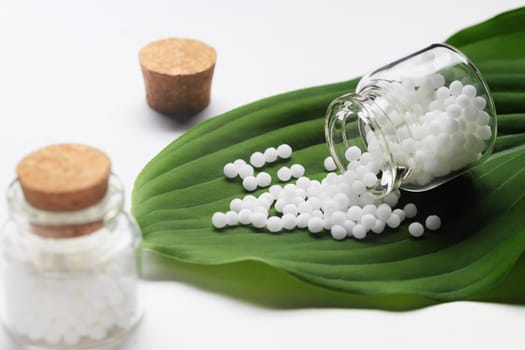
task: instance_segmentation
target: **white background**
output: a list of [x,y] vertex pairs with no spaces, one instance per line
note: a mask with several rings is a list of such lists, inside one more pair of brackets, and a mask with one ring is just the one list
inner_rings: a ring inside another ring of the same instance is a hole
[[[442,41],[457,30],[485,19],[505,10],[525,4],[521,1],[376,1],[277,1],[123,1],[23,1],[1,0],[0,8],[0,186],[5,188],[14,177],[15,164],[27,153],[50,143],[63,142],[87,143],[105,150],[113,159],[113,169],[124,181],[129,195],[134,179],[144,164],[170,142],[194,124],[238,106],[280,92],[352,78],[391,60],[432,43]],[[413,349],[519,349],[523,348],[524,308],[516,306],[463,302],[444,304],[415,311],[398,313],[371,310],[327,309],[272,310],[180,283],[169,281],[144,281],[145,317],[139,328],[119,349],[125,350],[206,349],[317,349],[322,348]],[[179,124],[150,110],[145,103],[143,85],[137,57],[139,49],[150,41],[171,36],[197,38],[214,46],[218,53],[211,105],[188,124]],[[0,349],[19,349],[0,329]],[[6,207],[4,201],[0,205],[0,218],[6,219]],[[146,269],[156,270],[153,264]]]

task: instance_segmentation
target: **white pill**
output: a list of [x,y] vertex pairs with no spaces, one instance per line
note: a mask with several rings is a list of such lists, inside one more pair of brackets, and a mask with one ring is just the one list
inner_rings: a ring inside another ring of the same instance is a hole
[[243,179],[247,177],[248,176],[253,176],[254,174],[254,170],[252,166],[248,164],[244,164],[240,166],[238,170],[238,173],[241,179]]
[[351,185],[351,189],[352,193],[359,195],[364,193],[366,191],[366,187],[364,183],[363,182],[359,180],[355,180]]
[[275,232],[279,232],[282,230],[283,226],[283,224],[282,219],[276,216],[272,216],[267,219],[266,226],[269,231],[275,233]]
[[371,231],[377,234],[379,234],[383,232],[385,228],[386,223],[385,222],[380,220],[376,220],[376,221],[373,227],[372,225]]
[[254,191],[257,187],[257,179],[253,176],[248,176],[243,179],[242,184],[245,190],[250,191]]
[[268,187],[271,183],[271,179],[272,181],[271,175],[265,172],[261,172],[257,174],[256,178],[258,187]]
[[376,214],[377,207],[373,204],[366,204],[362,209],[361,215],[370,214],[375,216]]
[[228,226],[234,226],[238,224],[238,213],[232,210],[233,211],[229,211],[225,214],[226,218],[226,222]]
[[251,217],[253,214],[253,212],[251,210],[247,209],[242,209],[238,214],[238,219],[241,224],[246,225],[250,223],[251,221]]
[[407,203],[403,208],[403,210],[407,218],[414,218],[417,214],[417,208],[415,204],[413,203]]
[[305,172],[305,168],[302,165],[298,164],[294,164],[290,167],[291,175],[291,176],[298,179],[299,178],[303,176]]
[[441,100],[445,100],[446,98],[450,97],[450,92],[448,88],[443,86],[439,88],[438,88],[436,92],[436,97]]
[[354,205],[349,208],[347,212],[348,218],[356,222],[360,221],[362,214],[362,208]]
[[282,186],[278,185],[272,185],[271,187],[270,185],[269,191],[273,196],[275,199],[279,198],[280,195],[283,190]]
[[299,213],[311,213],[313,210],[313,208],[310,202],[304,201],[306,202],[301,202],[297,207]]
[[232,163],[230,162],[225,165],[223,169],[224,175],[229,178],[235,178],[238,174],[238,167]]
[[462,93],[468,97],[472,99],[476,96],[476,88],[472,85],[465,85],[462,90]]
[[491,126],[486,125],[481,127],[478,130],[478,135],[481,140],[488,140],[490,139],[492,135],[492,131],[490,127]]
[[452,104],[448,106],[447,105],[446,111],[449,117],[454,118],[458,118],[461,114],[461,107],[457,104]]
[[432,231],[434,231],[438,230],[441,226],[441,220],[439,216],[433,215],[431,215],[426,218],[425,223],[426,228]]
[[312,217],[308,222],[308,223],[307,227],[309,232],[314,233],[318,233],[322,231],[324,227],[324,222],[322,218],[318,217]]
[[398,216],[401,222],[405,220],[406,216],[405,212],[401,209],[397,208],[398,209],[394,209],[392,213]]
[[324,161],[324,168],[328,171],[334,171],[338,168],[337,167],[332,157],[328,156],[330,157],[325,158]]
[[401,221],[398,215],[392,213],[386,222],[387,226],[393,229],[394,229],[400,226]]
[[213,226],[219,229],[224,228],[227,224],[227,219],[225,214],[221,212],[215,212],[212,216],[212,222]]
[[444,86],[445,82],[445,78],[441,74],[437,73],[429,76],[429,81],[430,85],[433,89],[437,89]]
[[277,149],[273,147],[268,147],[264,152],[265,162],[268,163],[272,163],[276,161],[278,157],[278,154]]
[[391,207],[384,203],[382,203],[377,207],[376,214],[375,214],[378,219],[384,222],[385,222],[390,218],[392,211]]
[[282,217],[283,228],[287,230],[291,230],[295,229],[297,223],[296,216],[292,214],[284,214]]
[[361,219],[360,223],[367,229],[371,229],[375,224],[376,223],[376,219],[374,215],[370,214],[364,214],[361,218]]
[[352,236],[352,232],[354,227],[356,224],[354,221],[350,220],[346,220],[343,224],[343,228],[344,227],[348,237]]
[[267,219],[267,215],[266,215],[263,213],[257,212],[252,215],[251,216],[251,223],[254,227],[258,228],[262,228],[266,226]]
[[330,231],[332,238],[336,240],[340,240],[344,239],[347,235],[346,231],[344,227],[340,225],[335,225],[333,226],[332,226]]
[[239,212],[243,207],[243,201],[237,197],[230,202],[230,208],[232,211]]
[[303,189],[307,190],[310,186],[311,182],[311,180],[307,177],[302,176],[298,178],[296,182],[296,186]]
[[292,147],[287,144],[281,144],[277,149],[278,156],[283,159],[287,159],[291,157],[292,153]]
[[475,107],[481,110],[485,109],[486,105],[486,101],[483,97],[479,96],[478,96],[474,98],[473,102]]
[[364,174],[362,178],[362,181],[367,188],[371,188],[375,186],[377,183],[377,178],[375,174],[371,172],[368,172]]
[[356,146],[352,146],[345,150],[345,158],[350,162],[358,160],[362,153],[360,148]]
[[282,167],[278,170],[277,175],[278,179],[283,182],[289,181],[292,175],[291,170],[287,167]]
[[463,89],[463,85],[460,81],[456,80],[450,84],[449,89],[452,95],[455,96],[459,96],[462,92]]
[[298,215],[296,221],[297,227],[302,228],[306,228],[311,217],[312,216],[308,213],[302,213]]
[[361,224],[356,224],[353,228],[352,232],[352,236],[357,239],[362,239],[366,237],[367,229]]
[[424,228],[422,224],[418,222],[414,222],[410,224],[408,228],[410,235],[412,235],[414,237],[420,237],[422,236],[424,232]]
[[286,204],[283,208],[282,213],[285,214],[291,214],[295,216],[298,214],[298,208],[293,204]]
[[250,157],[250,162],[253,166],[257,168],[262,168],[260,167],[264,166],[266,160],[264,154],[260,152],[254,152]]
[[333,213],[330,218],[332,224],[335,225],[343,225],[344,223],[347,219],[347,215],[345,212],[339,211],[337,211]]
[[239,168],[243,165],[247,164],[246,163],[243,159],[238,159],[234,161],[233,164]]

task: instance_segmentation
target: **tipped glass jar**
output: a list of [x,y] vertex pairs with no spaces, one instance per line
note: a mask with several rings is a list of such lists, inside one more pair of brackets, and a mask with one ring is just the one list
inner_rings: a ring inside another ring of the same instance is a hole
[[345,172],[350,163],[352,146],[356,146],[369,153],[370,162],[375,163],[368,168],[377,169],[377,180],[368,190],[378,198],[400,188],[410,191],[424,191],[435,187],[459,175],[474,165],[486,159],[491,152],[496,138],[497,124],[495,108],[489,89],[480,72],[468,58],[456,49],[443,44],[434,44],[429,47],[382,67],[363,77],[359,82],[355,92],[338,97],[329,105],[326,117],[325,133],[330,152],[340,171]]
[[[44,197],[35,196],[37,189],[34,172],[22,178],[19,172],[19,177],[8,189],[7,198],[10,217],[3,229],[1,237],[2,279],[2,316],[5,327],[16,340],[25,345],[45,349],[99,349],[113,345],[127,335],[140,319],[141,313],[137,291],[140,235],[137,225],[123,210],[124,195],[120,181],[113,175],[103,178],[104,183],[96,185],[101,196],[85,207],[70,210],[57,208],[57,201],[50,198],[51,193],[46,193]],[[95,198],[94,187],[88,184],[66,205],[70,208],[89,197]],[[54,166],[65,173],[71,173],[61,160],[54,160]],[[55,192],[63,200],[72,193],[70,188]],[[93,171],[80,169],[76,174],[80,177]],[[41,169],[47,167],[39,162],[34,162]],[[44,204],[40,209],[34,206]]]

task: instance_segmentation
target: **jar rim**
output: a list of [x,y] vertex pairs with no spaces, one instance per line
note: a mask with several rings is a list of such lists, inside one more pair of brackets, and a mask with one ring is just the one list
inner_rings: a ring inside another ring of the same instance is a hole
[[106,193],[102,200],[93,205],[83,209],[74,211],[50,211],[32,207],[26,200],[23,193],[21,185],[18,179],[13,180],[9,186],[6,194],[9,213],[10,218],[17,223],[55,226],[68,225],[80,225],[100,221],[107,221],[113,219],[123,211],[124,201],[123,185],[119,178],[113,173],[111,173],[108,182],[108,188]]

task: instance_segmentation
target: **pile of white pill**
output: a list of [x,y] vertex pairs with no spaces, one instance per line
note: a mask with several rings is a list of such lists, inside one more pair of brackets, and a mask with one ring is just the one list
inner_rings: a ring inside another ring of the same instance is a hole
[[429,184],[434,178],[445,176],[452,172],[460,170],[479,159],[486,147],[486,142],[492,138],[492,129],[490,125],[490,116],[485,110],[487,103],[484,97],[477,95],[476,87],[456,80],[445,86],[445,78],[440,74],[433,74],[420,81],[415,81],[407,78],[400,82],[381,82],[377,84],[389,93],[377,97],[373,102],[386,113],[377,113],[374,117],[380,126],[383,138],[377,139],[387,144],[395,163],[411,170],[406,183],[422,186]]
[[[333,159],[329,157],[324,160],[325,169],[330,172],[320,181],[304,176],[305,168],[299,164],[295,164],[290,167],[283,166],[276,173],[281,184],[274,184],[257,197],[249,194],[241,198],[235,198],[230,203],[229,212],[215,212],[212,217],[212,225],[219,229],[240,225],[250,225],[258,229],[264,229],[273,233],[297,229],[304,229],[316,234],[327,230],[335,240],[341,240],[347,237],[362,239],[370,232],[380,234],[388,227],[395,229],[407,218],[414,218],[417,214],[417,207],[412,203],[407,204],[402,208],[395,208],[399,200],[400,192],[396,191],[379,200],[372,196],[367,190],[375,186],[379,180],[376,175],[379,171],[383,158],[379,152],[362,152],[358,147],[354,146],[347,149],[345,155],[349,163],[348,169],[341,175],[332,171],[336,169]],[[224,175],[229,178],[242,177],[239,170],[247,164],[240,159],[224,166]],[[432,215],[427,218],[425,224],[428,230],[437,230],[442,226],[438,216]],[[415,237],[421,236],[425,230],[421,223],[414,222],[409,227],[410,234]],[[285,154],[278,152],[280,158],[287,159],[292,156],[292,148],[287,145],[280,145],[277,150],[286,150]],[[267,152],[256,152],[250,157],[251,163],[262,154]],[[246,191],[254,191],[254,186],[246,186],[244,176],[243,185]],[[272,163],[265,157],[264,163]],[[266,173],[260,172],[255,178]],[[270,183],[265,183],[263,187],[268,187]],[[237,169],[237,175],[231,168]]]
[[[95,265],[89,254],[79,255],[57,254],[52,251],[34,258],[26,245],[11,246],[10,254],[16,254],[20,257],[5,270],[5,284],[10,288],[4,288],[4,297],[9,300],[4,311],[5,321],[16,336],[24,338],[33,346],[69,348],[92,348],[96,344],[124,336],[140,317],[140,311],[138,306],[135,267],[121,263],[128,260],[133,265],[135,260],[127,255],[134,254],[132,248],[121,251],[119,256],[91,270],[84,268],[88,264]],[[106,241],[107,237],[84,237],[68,241],[80,241],[76,246],[71,242],[70,249],[79,249],[83,241],[91,240],[90,244]],[[55,271],[57,265],[61,265],[64,274]],[[51,272],[46,272],[48,264],[52,266]],[[36,238],[44,244],[52,246],[40,238]],[[35,266],[33,259],[41,259]]]

